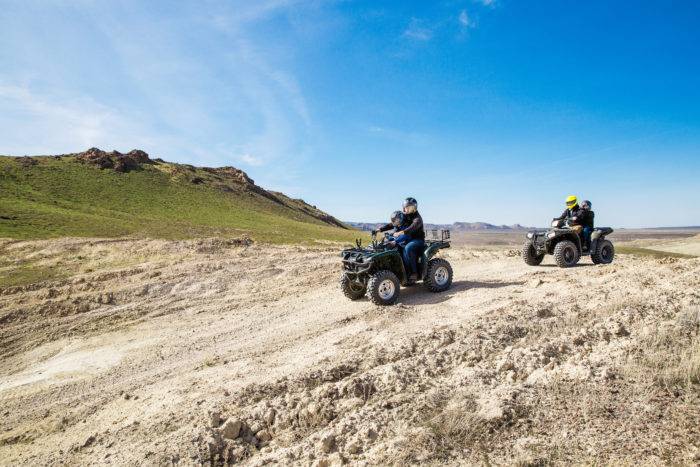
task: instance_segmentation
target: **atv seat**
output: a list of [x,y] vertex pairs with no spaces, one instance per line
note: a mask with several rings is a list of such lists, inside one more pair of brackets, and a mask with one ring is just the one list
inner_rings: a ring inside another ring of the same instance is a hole
[[613,232],[613,229],[609,227],[595,227],[591,235],[591,239],[596,239],[602,236],[609,234]]

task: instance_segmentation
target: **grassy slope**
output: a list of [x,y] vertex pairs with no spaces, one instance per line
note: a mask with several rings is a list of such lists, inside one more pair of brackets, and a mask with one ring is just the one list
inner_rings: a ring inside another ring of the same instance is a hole
[[[327,240],[350,241],[357,235],[356,231],[332,227],[298,209],[275,202],[236,183],[227,183],[228,193],[215,184],[211,173],[174,164],[144,165],[142,169],[126,173],[119,173],[76,162],[73,157],[35,157],[39,164],[26,167],[13,158],[0,156],[0,237],[31,239],[66,236],[85,236],[108,237],[132,235],[168,238],[187,238],[199,236],[237,236],[248,234],[257,241],[281,243],[308,242],[318,239]],[[208,183],[192,184],[192,177],[200,177]]]

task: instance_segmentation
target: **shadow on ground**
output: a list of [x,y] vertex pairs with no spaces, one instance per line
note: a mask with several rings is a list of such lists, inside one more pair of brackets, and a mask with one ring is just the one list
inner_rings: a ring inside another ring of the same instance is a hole
[[432,304],[441,303],[451,298],[457,294],[471,289],[498,288],[523,285],[525,281],[474,281],[461,280],[453,282],[451,288],[444,292],[434,293],[430,292],[420,283],[410,287],[402,287],[399,298],[399,302],[407,305]]
[[[569,267],[572,268],[582,267],[586,267],[597,266],[593,263],[577,263],[576,265]],[[560,267],[556,264],[541,264],[538,266],[532,266],[535,267],[558,268]],[[565,269],[567,268],[562,268]]]

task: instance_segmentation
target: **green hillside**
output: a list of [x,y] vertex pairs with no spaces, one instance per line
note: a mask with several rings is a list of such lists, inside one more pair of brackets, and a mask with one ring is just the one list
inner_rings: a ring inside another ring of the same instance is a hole
[[62,156],[45,156],[22,158],[0,156],[0,237],[31,239],[65,236],[113,237],[122,236],[140,236],[167,238],[187,238],[203,236],[240,236],[246,234],[257,241],[283,243],[329,240],[351,241],[358,233],[332,217],[300,200],[291,199],[280,193],[269,192],[255,185],[244,172],[234,168],[202,168],[150,159],[142,151],[132,151],[129,155],[103,152],[94,148],[85,153]]

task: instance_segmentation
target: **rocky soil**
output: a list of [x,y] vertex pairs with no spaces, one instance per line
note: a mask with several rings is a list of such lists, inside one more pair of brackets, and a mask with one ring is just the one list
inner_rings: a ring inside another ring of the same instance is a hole
[[30,242],[0,242],[4,270],[28,264],[63,267],[65,276],[49,282],[0,288],[0,465],[73,464],[293,464],[304,465],[445,463],[529,465],[576,463],[698,464],[700,455],[700,259],[648,259],[622,255],[610,266],[583,265],[567,270],[555,268],[549,259],[540,267],[525,267],[516,251],[482,251],[459,247],[446,253],[456,273],[452,290],[433,295],[418,287],[403,289],[399,305],[387,308],[346,300],[337,288],[339,261],[336,247],[320,248],[261,246],[221,239],[187,241],[62,239]]

